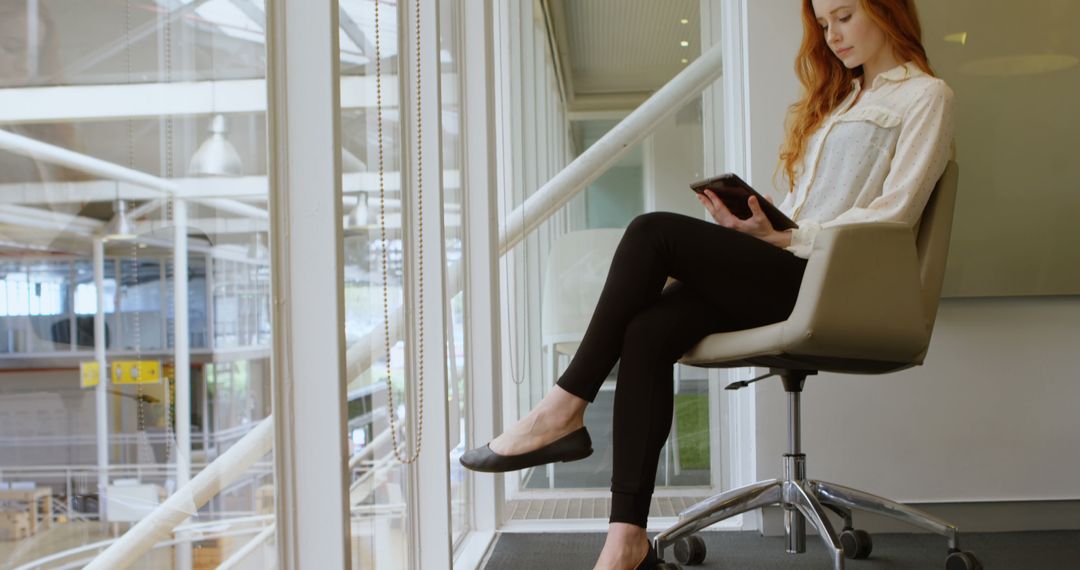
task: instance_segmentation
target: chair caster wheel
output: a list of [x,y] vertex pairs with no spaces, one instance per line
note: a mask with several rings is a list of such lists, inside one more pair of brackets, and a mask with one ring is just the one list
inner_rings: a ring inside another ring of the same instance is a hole
[[689,565],[697,565],[702,563],[706,556],[706,546],[702,538],[696,535],[692,535],[687,537],[679,539],[674,545],[674,554],[677,561],[682,564]]
[[661,562],[655,567],[659,570],[682,570],[681,566],[677,564],[665,562]]
[[872,552],[873,544],[871,536],[865,530],[846,529],[841,533],[840,540],[844,556],[849,559],[867,559]]
[[982,570],[982,565],[971,552],[960,551],[952,551],[946,559],[946,570]]

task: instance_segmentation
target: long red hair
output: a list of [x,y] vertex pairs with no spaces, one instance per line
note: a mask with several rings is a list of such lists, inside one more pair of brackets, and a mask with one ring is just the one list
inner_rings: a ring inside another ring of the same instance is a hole
[[[848,69],[829,48],[823,29],[818,23],[811,0],[804,0],[802,4],[803,41],[795,61],[795,72],[804,88],[801,98],[788,109],[785,140],[781,148],[778,169],[783,168],[789,191],[794,191],[797,169],[804,157],[808,139],[822,122],[842,101],[850,92],[852,80],[863,75],[863,68]],[[860,6],[883,32],[900,61],[911,61],[929,75],[933,75],[922,42],[921,28],[914,0],[858,0]]]

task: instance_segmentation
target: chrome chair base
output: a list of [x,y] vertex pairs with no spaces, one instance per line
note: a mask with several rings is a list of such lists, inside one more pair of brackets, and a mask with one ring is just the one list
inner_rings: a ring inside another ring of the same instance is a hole
[[[667,548],[722,520],[762,507],[779,506],[784,509],[787,552],[791,554],[805,553],[806,520],[816,530],[832,560],[834,570],[844,569],[845,556],[839,535],[826,514],[826,508],[843,517],[845,531],[853,529],[852,510],[858,510],[875,513],[905,522],[947,538],[950,555],[972,556],[960,552],[958,528],[931,515],[903,504],[861,491],[831,483],[806,479],[806,455],[800,452],[800,391],[803,378],[790,378],[784,373],[789,402],[789,453],[784,455],[783,480],[772,479],[730,490],[701,501],[680,513],[678,522],[653,539],[655,550],[662,561]],[[973,557],[971,566],[956,566],[966,568],[979,568]]]
[[[861,510],[898,519],[947,538],[949,551],[959,551],[959,533],[956,527],[924,512],[879,496],[827,482],[784,478],[785,480],[768,480],[728,491],[703,500],[680,513],[678,522],[654,538],[653,542],[658,555],[663,559],[665,550],[681,539],[694,534],[718,522],[742,513],[766,506],[780,506],[784,508],[787,552],[793,554],[805,552],[806,520],[816,530],[832,560],[833,570],[843,570],[845,559],[838,533],[825,513],[826,507],[843,517],[845,530],[852,528],[852,510]],[[785,462],[797,461],[803,464],[805,455],[785,456]]]

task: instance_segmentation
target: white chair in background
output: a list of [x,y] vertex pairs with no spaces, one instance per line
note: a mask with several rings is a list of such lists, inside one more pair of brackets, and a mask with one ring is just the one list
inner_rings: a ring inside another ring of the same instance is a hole
[[[616,249],[624,233],[624,228],[612,229],[595,229],[570,232],[560,237],[550,250],[545,269],[541,306],[542,349],[546,360],[550,380],[544,386],[545,393],[558,380],[560,371],[560,356],[573,356],[580,344],[600,296]],[[669,484],[670,471],[679,476],[682,470],[678,444],[677,422],[673,421],[669,440],[664,449],[665,464],[664,473],[665,484]],[[548,465],[549,486],[554,487],[553,464]],[[679,388],[679,364],[675,364],[675,393]]]
[[[561,355],[572,356],[580,345],[603,288],[615,250],[624,233],[624,229],[591,229],[572,232],[560,236],[551,249],[546,262],[541,301],[541,330],[542,348],[549,376],[543,387],[545,394],[559,378]],[[554,488],[554,465],[549,463],[546,467],[549,488]]]
[[560,237],[550,250],[545,268],[541,302],[541,333],[543,350],[550,367],[550,382],[545,385],[545,390],[559,378],[559,355],[573,356],[579,346],[601,293],[616,248],[624,233],[624,229],[593,229],[567,233]]

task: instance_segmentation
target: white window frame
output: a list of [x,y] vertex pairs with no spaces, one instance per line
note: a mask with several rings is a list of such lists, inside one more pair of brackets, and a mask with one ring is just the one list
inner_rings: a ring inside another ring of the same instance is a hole
[[[449,476],[448,401],[446,356],[446,313],[445,245],[443,226],[441,87],[439,16],[438,0],[419,0],[421,35],[421,114],[423,170],[418,169],[416,119],[412,112],[401,112],[402,164],[406,183],[402,200],[416,205],[419,174],[423,176],[423,205],[424,259],[419,259],[420,226],[415,216],[402,216],[403,232],[411,263],[406,272],[406,307],[411,307],[412,318],[406,319],[406,375],[415,387],[421,365],[424,371],[424,427],[419,458],[408,468],[410,488],[407,498],[410,558],[411,568],[437,568],[450,566],[453,549]],[[398,2],[398,15],[401,26],[399,36],[401,109],[416,110],[416,18],[414,2]],[[419,284],[418,279],[421,263],[428,269],[425,273],[423,318],[425,343],[424,362],[418,362],[418,339]],[[410,411],[406,432],[408,441],[416,440],[417,415]],[[416,410],[416,389],[406,391],[406,400],[411,410]]]
[[[527,33],[502,37],[493,29],[498,20],[521,23],[517,15],[526,8],[513,3],[470,7],[467,2],[463,19],[464,54],[461,58],[465,186],[471,189],[466,198],[466,220],[499,219],[497,186],[516,187],[527,182],[519,153],[512,152],[511,144],[526,144],[493,133],[497,112],[506,121],[522,122],[522,101],[510,96],[510,83],[525,71],[512,62],[520,55]],[[502,430],[502,410],[516,410],[518,395],[497,378],[507,378],[509,371],[500,349],[500,303],[504,303],[494,224],[478,227],[467,223],[469,238],[466,245],[466,292],[471,303],[467,329],[469,368],[469,446],[488,441]],[[745,30],[746,0],[724,0],[719,3],[702,0],[703,47],[723,40],[728,46],[722,86],[705,91],[706,170],[721,167],[745,169],[748,159],[744,150],[749,140],[746,117]],[[730,371],[710,371],[710,418],[724,417],[723,436],[711,446],[713,489],[729,488],[751,481],[754,474],[754,390],[725,392],[721,385],[750,371]],[[501,528],[508,492],[518,498],[513,478],[471,474],[469,491],[473,523],[456,562],[469,568],[475,551],[489,547],[492,535]],[[566,154],[566,133],[551,133],[547,144]],[[552,175],[555,156],[548,156],[547,167],[540,163],[537,176]],[[572,225],[573,212],[567,212],[559,223],[559,233]],[[754,517],[735,522],[745,528],[755,526]],[[506,163],[497,161],[499,144]],[[500,92],[503,105],[496,105],[495,95]],[[513,253],[506,255],[506,262],[514,265]],[[708,129],[708,123],[722,125],[722,129]]]
[[[749,56],[747,30],[748,0],[723,0],[718,4],[709,0],[702,0],[700,8],[703,50],[721,41],[724,45],[723,72],[719,89],[711,85],[703,93],[703,124],[705,172],[729,171],[746,173],[749,181],[751,170],[749,149],[752,135],[749,118]],[[712,468],[714,486],[729,489],[756,482],[756,393],[754,387],[730,392],[720,387],[733,381],[752,378],[756,372],[754,368],[710,369],[710,417],[723,417],[720,456],[714,455]],[[745,530],[760,528],[760,510],[741,515],[738,521],[731,520]],[[718,458],[726,458],[726,464],[717,465]]]
[[346,441],[346,397],[344,327],[339,89],[338,2],[334,0],[280,0],[267,3],[267,67],[272,276],[274,336],[272,353],[276,499],[276,532],[279,565],[283,568],[344,568],[350,563]]
[[[499,219],[497,192],[500,174],[496,158],[498,141],[495,131],[495,65],[494,28],[495,8],[492,3],[462,0],[458,5],[462,11],[460,34],[463,53],[459,55],[459,65],[462,137],[462,187],[469,190],[463,194],[463,218],[465,241],[463,252],[465,305],[467,313],[465,328],[467,431],[466,445],[471,448],[491,440],[502,431],[502,383],[491,379],[500,377],[502,366],[500,339],[498,224],[491,221]],[[493,542],[501,521],[504,508],[504,477],[468,471],[466,477],[470,530],[455,552],[454,568],[477,568]]]

